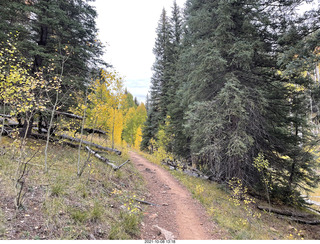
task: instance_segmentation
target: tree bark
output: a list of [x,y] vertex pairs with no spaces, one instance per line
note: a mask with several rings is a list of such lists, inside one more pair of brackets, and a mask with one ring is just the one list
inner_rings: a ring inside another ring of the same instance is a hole
[[[86,145],[95,147],[99,149],[109,151],[114,152],[119,155],[121,155],[121,151],[119,151],[119,150],[106,147],[104,147],[100,145],[93,143],[83,140],[82,139],[82,143]],[[60,135],[60,138],[69,140],[74,141],[80,143],[81,140],[77,138],[72,137],[62,134],[64,135]]]
[[[48,35],[48,26],[46,25],[41,25],[40,30],[39,37],[39,41],[37,42],[39,46],[45,46],[47,45]],[[39,55],[35,55],[33,71],[34,73],[38,72],[39,68],[40,67],[41,67],[43,62],[43,58]]]
[[85,148],[92,154],[100,160],[102,161],[113,168],[114,171],[116,171],[118,170],[122,167],[130,161],[128,160],[119,166],[117,166],[114,164],[110,162],[110,160],[98,154],[98,153],[91,149],[87,146]]
[[308,217],[313,217],[313,215],[309,214],[295,213],[288,210],[284,210],[268,207],[258,206],[256,207],[260,210],[263,210],[286,216],[297,217],[307,218]]
[[292,217],[288,218],[287,217],[279,216],[280,218],[288,220],[294,221],[301,224],[316,225],[320,225],[320,221],[318,220],[308,220],[300,219]]
[[5,114],[0,114],[0,117],[8,118],[12,118],[13,116]]
[[[84,117],[73,114],[59,111],[55,111],[55,114],[59,115],[63,115],[69,118],[71,118],[79,120],[83,120],[83,118]],[[45,109],[45,111],[51,112],[53,111],[49,109]]]
[[[42,134],[32,133],[31,136],[32,137],[36,139],[44,140],[47,141],[47,135]],[[62,144],[69,146],[73,148],[78,148],[78,145],[76,144],[74,144],[70,142],[63,141]],[[56,142],[60,143],[60,140],[56,138],[50,137],[49,140],[51,142]]]
[[[31,135],[33,124],[34,119],[32,114],[28,115],[27,114],[23,125],[23,126],[20,131],[20,137],[27,138],[29,138]],[[30,119],[29,117],[30,115]]]

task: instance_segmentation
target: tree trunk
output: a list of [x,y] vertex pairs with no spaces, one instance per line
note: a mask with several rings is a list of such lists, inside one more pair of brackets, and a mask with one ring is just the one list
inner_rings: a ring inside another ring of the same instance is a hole
[[[39,36],[39,41],[37,42],[39,46],[45,46],[47,45],[48,33],[48,26],[44,25],[41,25],[40,30]],[[43,58],[39,55],[35,55],[33,70],[34,73],[39,71],[39,67],[41,67],[43,62]]]
[[[21,136],[19,137],[25,138],[29,138],[31,135],[32,130],[32,126],[34,119],[32,114],[30,112],[30,115],[26,115],[26,118],[24,122],[23,126],[20,131],[19,135]],[[31,116],[30,117],[30,118],[27,117]]]
[[[104,147],[100,145],[93,143],[83,140],[82,139],[82,144],[89,145],[87,146],[92,146],[97,148],[103,150],[114,152],[119,155],[121,155],[121,151],[119,151],[119,150],[106,147]],[[72,137],[65,135],[60,135],[60,138],[69,140],[74,141],[80,143],[81,140],[77,138]]]
[[38,128],[38,133],[41,134],[42,134],[42,130],[43,126],[42,127],[43,121],[43,116],[41,112],[39,112]]
[[86,150],[102,161],[113,168],[114,171],[117,171],[118,170],[123,166],[129,162],[129,160],[128,160],[119,166],[114,165],[116,164],[111,163],[109,159],[105,158],[97,153],[97,152],[94,151],[87,146],[86,145]]
[[305,218],[312,217],[314,216],[311,214],[307,214],[291,212],[292,211],[286,210],[278,209],[270,207],[257,206],[257,207],[259,210],[263,210],[286,216],[299,217]]
[[[83,120],[83,116],[79,116],[74,114],[58,111],[55,111],[55,114],[59,115],[63,115],[69,118],[80,120]],[[45,109],[46,111],[51,112],[53,111],[49,109]]]
[[115,108],[114,110],[113,121],[112,136],[112,149],[114,149],[114,135],[115,121]]

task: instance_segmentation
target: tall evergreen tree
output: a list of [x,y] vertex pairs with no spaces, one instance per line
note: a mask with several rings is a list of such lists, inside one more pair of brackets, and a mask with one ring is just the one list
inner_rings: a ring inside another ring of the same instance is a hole
[[[247,185],[259,187],[263,184],[253,160],[262,152],[270,164],[273,188],[282,191],[281,196],[288,199],[299,194],[296,190],[306,184],[312,185],[317,181],[312,169],[313,161],[306,148],[312,141],[308,134],[308,127],[306,121],[304,89],[296,89],[300,85],[308,87],[309,80],[295,71],[291,77],[283,74],[293,59],[286,59],[284,43],[280,41],[286,39],[290,24],[303,31],[307,28],[306,22],[298,22],[289,17],[289,11],[293,11],[302,1],[279,2],[275,1],[230,1],[214,0],[208,1],[188,0],[186,12],[186,33],[184,37],[184,48],[181,54],[178,75],[180,81],[181,107],[185,110],[189,107],[185,117],[188,121],[181,121],[186,127],[184,138],[191,138],[190,146],[192,157],[196,163],[204,165],[212,173],[212,177],[218,181],[227,181],[235,177],[242,179]],[[280,65],[279,58],[288,60],[286,65]],[[298,36],[301,41],[303,36]],[[292,47],[296,46],[292,41]]]
[[[174,48],[175,49],[179,49],[180,43],[181,45],[182,31],[182,21],[181,10],[177,3],[174,1],[172,9],[172,15],[170,19],[172,27],[172,41]],[[179,50],[175,50],[176,56]]]
[[172,55],[172,44],[171,42],[172,38],[171,25],[165,9],[163,9],[158,25],[156,32],[157,36],[154,47],[153,51],[155,56],[155,61],[153,67],[153,75],[151,79],[150,96],[150,107],[148,113],[148,117],[143,132],[142,148],[146,148],[149,146],[149,142],[151,138],[155,138],[158,128],[159,124],[164,123],[167,112],[168,94],[170,82],[170,79],[172,75],[170,67],[171,67]]
[[103,48],[97,37],[97,30],[95,24],[95,20],[97,14],[93,7],[89,4],[90,0],[79,0],[66,1],[58,0],[48,1],[44,0],[38,1],[31,0],[25,1],[5,1],[1,0],[1,17],[0,24],[1,28],[0,41],[6,41],[7,36],[10,32],[14,33],[17,31],[21,33],[19,37],[19,43],[20,50],[27,58],[34,61],[35,69],[49,63],[49,60],[56,62],[57,67],[61,67],[61,58],[69,52],[69,58],[64,67],[65,71],[64,74],[68,80],[72,79],[74,86],[78,80],[78,85],[83,84],[85,79],[92,69],[94,65],[104,63],[100,58],[103,52]]
[[80,91],[85,89],[85,85],[90,79],[90,75],[97,74],[99,66],[106,65],[100,58],[103,51],[103,47],[97,38],[97,30],[95,24],[95,20],[97,13],[89,3],[89,0],[74,0],[68,1],[56,0],[50,1],[44,0],[38,1],[32,0],[24,1],[16,0],[5,1],[1,0],[0,3],[1,14],[0,25],[2,31],[0,35],[0,42],[6,41],[7,34],[19,32],[18,49],[29,60],[33,62],[33,73],[37,72],[41,67],[54,63],[56,68],[53,72],[56,74],[63,74],[62,89],[65,99],[63,109],[67,110],[70,105],[75,102],[67,95],[75,91]]
[[[165,10],[163,10],[157,30],[157,39],[155,45],[154,52],[156,59],[153,68],[154,73],[152,79],[152,83],[150,91],[151,96],[147,108],[149,116],[146,122],[146,126],[144,130],[144,134],[142,144],[145,148],[148,142],[151,138],[158,139],[155,138],[160,125],[163,125],[167,121],[167,117],[173,115],[175,94],[179,85],[177,83],[175,77],[179,55],[182,33],[182,18],[180,9],[175,0],[172,9],[172,14],[170,18],[167,15]],[[172,151],[172,143],[169,143],[167,150]],[[170,126],[170,131],[165,132],[172,134],[173,127]]]
[[167,135],[170,135],[171,140],[168,141],[166,150],[172,152],[177,151],[178,147],[180,151],[180,148],[176,144],[175,138],[181,134],[176,132],[178,132],[176,124],[182,119],[179,117],[180,111],[178,111],[179,107],[179,97],[177,93],[179,86],[179,81],[176,76],[177,72],[177,68],[179,56],[181,50],[182,28],[183,21],[180,7],[177,4],[175,0],[172,9],[172,14],[170,20],[172,28],[172,58],[170,62],[170,66],[169,73],[170,71],[170,76],[168,80],[168,91],[166,104],[167,108],[167,112],[166,116],[169,123],[166,127],[167,131],[166,132]]

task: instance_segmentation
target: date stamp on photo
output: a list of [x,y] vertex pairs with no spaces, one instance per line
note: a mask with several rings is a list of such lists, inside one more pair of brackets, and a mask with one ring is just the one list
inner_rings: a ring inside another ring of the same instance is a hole
[[145,240],[144,243],[147,244],[176,244],[176,240]]

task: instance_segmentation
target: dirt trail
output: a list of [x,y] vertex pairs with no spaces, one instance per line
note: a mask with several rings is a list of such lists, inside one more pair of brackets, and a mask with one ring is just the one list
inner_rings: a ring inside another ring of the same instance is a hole
[[[147,213],[146,213],[142,224],[141,239],[149,240],[156,239],[169,239],[171,232],[174,236],[174,239],[183,240],[204,240],[221,239],[221,234],[218,228],[207,217],[205,209],[201,206],[199,202],[195,200],[184,186],[183,186],[164,169],[150,162],[135,152],[130,152],[130,156],[131,160],[136,166],[143,176],[146,181],[149,192],[148,196],[145,200],[158,205],[148,207]],[[168,233],[159,229],[164,229],[170,232]]]

